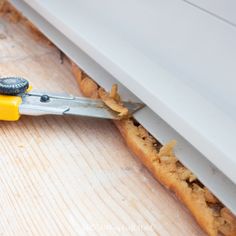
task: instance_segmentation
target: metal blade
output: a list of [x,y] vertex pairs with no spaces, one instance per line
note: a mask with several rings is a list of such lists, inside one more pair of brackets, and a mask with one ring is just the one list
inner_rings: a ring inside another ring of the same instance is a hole
[[[98,99],[92,99],[81,97],[76,97],[69,95],[63,94],[63,95],[45,92],[31,92],[24,95],[22,99],[23,101],[20,107],[20,114],[25,115],[39,116],[42,115],[71,115],[91,117],[107,119],[120,119],[118,113],[114,112],[104,104],[102,100]],[[133,114],[136,111],[142,108],[144,105],[141,103],[123,102],[124,106],[128,108],[129,114]],[[44,100],[41,98],[47,98]]]

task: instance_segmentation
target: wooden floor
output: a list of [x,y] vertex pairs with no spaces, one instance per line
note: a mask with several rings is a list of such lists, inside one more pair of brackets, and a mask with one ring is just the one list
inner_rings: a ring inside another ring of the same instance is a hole
[[[23,117],[17,122],[0,122],[0,235],[116,235],[174,235],[189,236],[204,235],[188,212],[172,194],[155,181],[142,165],[136,160],[126,147],[121,137],[111,121],[74,117],[49,117]],[[27,29],[23,25],[9,23],[0,18],[0,76],[11,75],[23,76],[29,79],[34,88],[45,89],[52,91],[64,91],[74,94],[78,94],[78,88],[70,70],[70,63],[66,60],[61,64],[58,50],[34,40]]]

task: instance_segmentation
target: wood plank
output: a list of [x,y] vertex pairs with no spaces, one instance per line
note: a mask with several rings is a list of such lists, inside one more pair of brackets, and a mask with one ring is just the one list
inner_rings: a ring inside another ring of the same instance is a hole
[[[162,187],[132,155],[126,147],[119,133],[110,121],[86,118],[46,116],[48,117],[23,117],[17,122],[0,122],[0,234],[7,235],[131,235],[204,235],[188,212],[182,205],[169,191]],[[22,24],[12,24],[0,18],[0,76],[13,75],[23,76],[29,79],[34,88],[65,92],[79,95],[78,87],[70,69],[70,63],[66,60],[61,65],[58,49],[34,40],[27,29]]]

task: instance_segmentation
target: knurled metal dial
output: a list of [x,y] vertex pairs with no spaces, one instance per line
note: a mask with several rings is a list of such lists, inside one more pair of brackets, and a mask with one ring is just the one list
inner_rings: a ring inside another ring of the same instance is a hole
[[29,82],[25,79],[20,77],[3,77],[1,78],[0,79],[0,94],[11,95],[15,95],[23,93],[27,90],[29,86]]

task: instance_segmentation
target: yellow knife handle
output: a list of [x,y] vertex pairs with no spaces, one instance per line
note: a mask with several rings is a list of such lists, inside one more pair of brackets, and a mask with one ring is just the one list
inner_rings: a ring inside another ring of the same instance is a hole
[[1,77],[0,80],[0,120],[12,121],[16,121],[20,118],[19,107],[22,102],[22,98],[20,97],[29,89],[29,83],[26,79],[19,77],[11,76],[9,77]]
[[0,120],[13,121],[15,121],[19,119],[20,118],[19,107],[22,102],[22,98],[19,96],[18,96],[0,95]]

